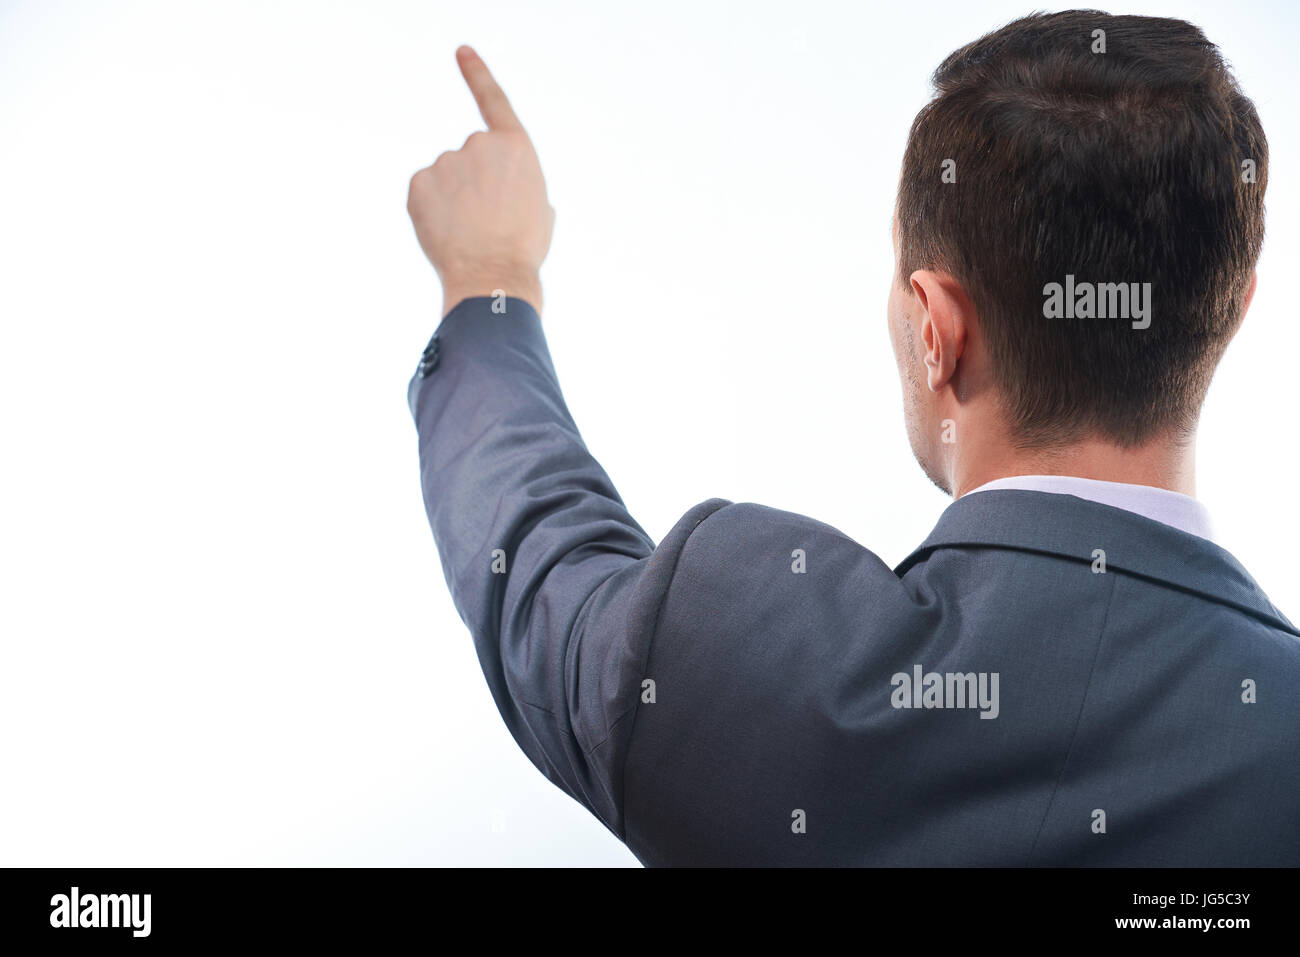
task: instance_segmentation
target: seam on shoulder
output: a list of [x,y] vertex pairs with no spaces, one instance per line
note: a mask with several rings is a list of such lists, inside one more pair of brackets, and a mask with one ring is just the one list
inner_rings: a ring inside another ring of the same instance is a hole
[[[587,749],[583,749],[583,754],[589,757],[609,740],[615,730],[624,718],[636,711],[639,701],[637,701],[622,712],[611,723],[604,737],[598,742]],[[717,512],[735,503],[725,502],[723,504],[709,512],[696,522],[682,542],[682,550],[700,524]],[[647,645],[646,659],[642,661],[643,671],[654,637],[654,632],[657,628],[663,601],[666,597],[667,591],[667,585],[658,603],[653,628],[650,639]],[[677,559],[673,563],[672,573],[676,570]],[[667,584],[671,584],[672,574],[670,573]],[[676,558],[680,558],[680,549]]]
[[[660,618],[682,554],[691,538],[702,524],[714,515],[737,503],[722,499],[710,499],[695,508],[717,502],[716,506],[701,516],[683,538],[656,604],[655,613],[640,670],[644,674],[659,628]],[[619,839],[626,841],[627,828],[626,811],[626,772],[631,750],[631,743],[635,728],[635,718],[641,698],[637,695],[632,705],[611,724],[609,733],[592,751],[604,744],[624,717],[632,715],[632,723],[628,733],[628,746],[625,750],[620,773],[620,792],[615,810],[621,825]]]

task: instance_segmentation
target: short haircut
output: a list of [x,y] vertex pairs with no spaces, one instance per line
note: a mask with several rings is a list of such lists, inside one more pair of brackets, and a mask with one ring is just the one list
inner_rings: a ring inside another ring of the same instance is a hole
[[[914,269],[941,269],[953,275],[970,296],[990,350],[993,372],[1012,430],[1023,447],[1054,446],[1093,434],[1130,447],[1171,429],[1182,436],[1193,429],[1213,372],[1238,323],[1263,239],[1268,146],[1254,104],[1242,93],[1215,45],[1186,21],[1079,10],[1023,17],[957,50],[945,59],[932,76],[936,94],[914,119],[903,160],[897,202],[900,281],[905,288]],[[1065,284],[1067,275],[1076,283],[1150,283],[1151,325],[1142,329],[1121,318],[1046,318],[1044,307],[1048,283]]]

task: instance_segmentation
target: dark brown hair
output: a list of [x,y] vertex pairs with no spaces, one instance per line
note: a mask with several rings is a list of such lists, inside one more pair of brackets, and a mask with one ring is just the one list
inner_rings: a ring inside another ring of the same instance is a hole
[[[1161,432],[1193,427],[1215,366],[1236,328],[1263,239],[1268,146],[1254,106],[1238,87],[1214,44],[1185,21],[1078,10],[1021,18],[952,53],[934,73],[935,98],[920,111],[909,132],[897,202],[901,283],[919,268],[945,269],[961,283],[975,306],[1007,414],[1022,444],[1045,447],[1097,433],[1123,445],[1138,444]],[[1071,276],[1079,283],[1151,283],[1151,326],[1138,330],[1123,318],[1045,318],[1045,287]],[[956,182],[943,182],[944,160],[953,160]],[[1101,30],[1105,53],[1095,50]]]

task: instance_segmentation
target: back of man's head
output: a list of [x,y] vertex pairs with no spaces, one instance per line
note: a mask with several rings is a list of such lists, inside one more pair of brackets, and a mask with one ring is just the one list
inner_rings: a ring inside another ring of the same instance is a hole
[[[1010,428],[1024,447],[1051,446],[1094,434],[1126,447],[1143,443],[1158,435],[1192,431],[1215,366],[1239,324],[1263,239],[1268,146],[1253,104],[1240,91],[1215,47],[1195,26],[1179,20],[1070,11],[1022,18],[952,53],[934,73],[936,96],[914,120],[904,158],[897,204],[900,283],[916,269],[942,269],[961,282],[976,310]],[[1071,303],[1054,319],[1045,315],[1046,290],[1052,285],[1149,284],[1150,326],[1120,317],[1079,316]]]

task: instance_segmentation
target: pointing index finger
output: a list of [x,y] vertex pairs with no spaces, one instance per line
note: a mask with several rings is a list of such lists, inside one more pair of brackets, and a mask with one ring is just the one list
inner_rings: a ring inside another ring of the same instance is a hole
[[523,127],[513,110],[504,92],[495,80],[484,62],[470,46],[462,46],[456,51],[458,64],[489,130],[515,130],[522,131]]

